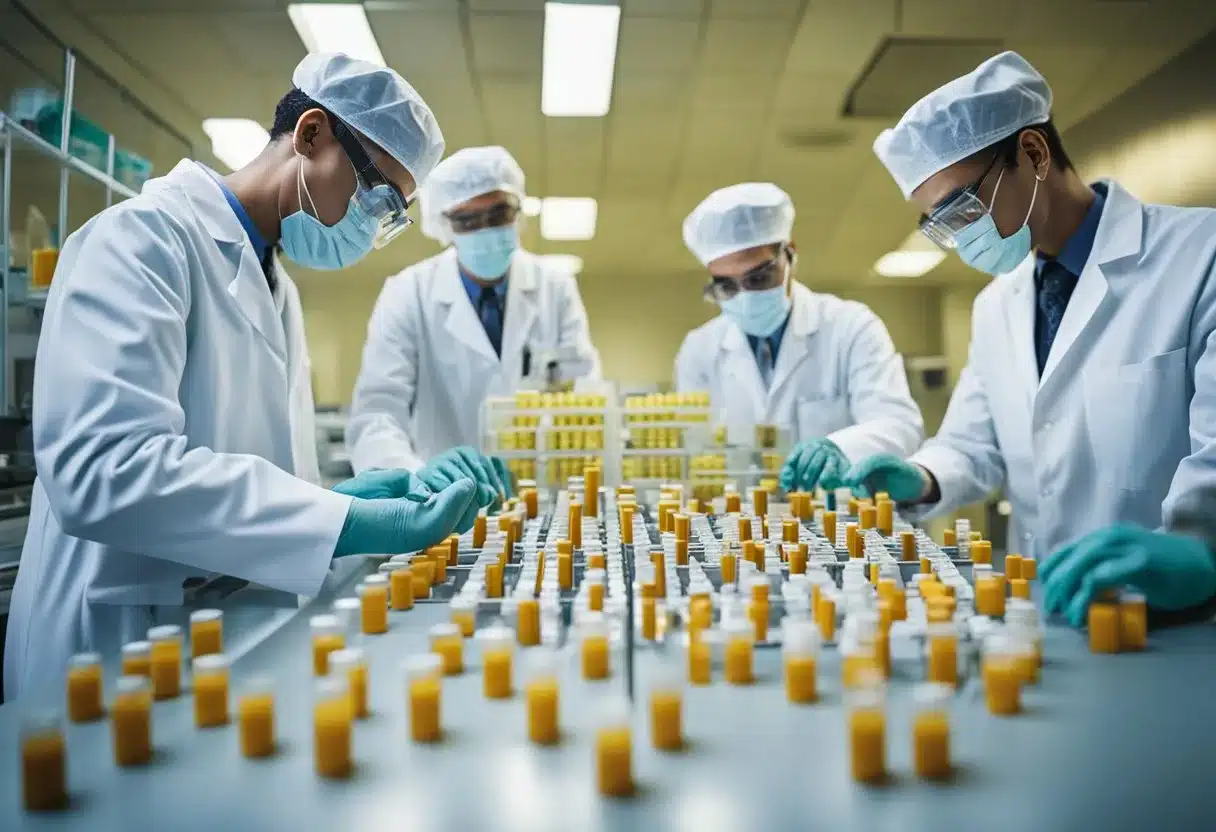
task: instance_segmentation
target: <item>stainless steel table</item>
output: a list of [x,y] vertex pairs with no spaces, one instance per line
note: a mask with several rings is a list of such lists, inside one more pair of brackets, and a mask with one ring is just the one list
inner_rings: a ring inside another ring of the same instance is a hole
[[[447,618],[446,606],[432,605],[393,615],[389,634],[363,639],[371,661],[371,717],[355,729],[356,774],[348,781],[324,781],[313,772],[310,705],[313,687],[307,609],[233,666],[233,689],[252,674],[270,673],[276,681],[279,753],[266,761],[247,761],[238,754],[236,727],[195,730],[190,696],[154,705],[154,764],[124,771],[112,765],[109,723],[68,726],[71,810],[53,815],[27,815],[20,809],[17,705],[0,709],[0,830],[314,830],[318,829],[505,830],[767,830],[806,829],[1160,830],[1216,830],[1216,795],[1209,769],[1216,742],[1216,626],[1206,624],[1152,634],[1147,653],[1091,656],[1080,632],[1050,628],[1042,683],[1024,694],[1025,714],[1005,719],[987,715],[977,681],[964,683],[952,705],[954,779],[941,785],[918,782],[911,772],[909,695],[915,668],[899,666],[888,697],[888,782],[880,786],[857,785],[849,779],[844,716],[834,653],[821,657],[822,702],[798,707],[785,702],[776,651],[757,651],[757,685],[727,687],[717,667],[712,687],[686,689],[684,723],[689,746],[677,754],[651,750],[644,693],[658,663],[673,660],[674,649],[643,647],[635,655],[638,699],[635,706],[634,763],[639,792],[632,800],[606,800],[596,794],[592,742],[601,701],[625,692],[619,650],[610,682],[583,683],[571,652],[562,668],[563,743],[546,750],[526,743],[523,699],[487,702],[482,695],[476,647],[466,649],[466,675],[444,681],[444,742],[434,746],[413,745],[407,738],[401,665],[406,656],[427,649],[426,628]],[[528,651],[516,653],[517,686]]]

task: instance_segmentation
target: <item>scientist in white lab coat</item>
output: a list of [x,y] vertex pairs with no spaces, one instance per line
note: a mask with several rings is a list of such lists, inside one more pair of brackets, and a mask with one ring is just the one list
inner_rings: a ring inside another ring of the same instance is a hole
[[1178,526],[1176,512],[1216,482],[1216,210],[1143,204],[1112,180],[1086,184],[1073,168],[1051,119],[1052,94],[1046,80],[1021,56],[1007,51],[923,98],[875,142],[875,151],[906,196],[922,211],[920,230],[974,267],[995,277],[974,302],[969,358],[938,434],[907,462],[882,456],[860,462],[846,478],[936,513],[950,511],[1003,486],[1014,508],[1009,549],[1047,559],[1042,568],[1045,605],[1080,626],[1092,594],[1109,586],[1134,585],[1144,590],[1150,607],[1173,610],[1201,605],[1216,595],[1216,562],[1202,536],[1157,531]]
[[346,434],[354,472],[377,468],[416,469],[430,456],[456,447],[479,446],[481,409],[486,397],[542,387],[548,381],[595,380],[599,375],[599,356],[590,339],[587,318],[574,275],[521,248],[518,229],[526,179],[515,159],[502,146],[464,148],[438,164],[422,193],[423,231],[449,248],[387,280],[372,315]]
[[[330,491],[317,485],[309,367],[297,292],[273,259],[276,244],[295,262],[315,269],[340,269],[405,229],[410,198],[443,154],[443,137],[430,110],[410,85],[392,70],[333,54],[307,56],[293,74],[293,88],[277,107],[271,142],[251,164],[225,178],[189,159],[147,185],[141,195],[103,211],[65,241],[49,297],[36,359],[33,429],[37,471],[25,544],[12,597],[4,661],[5,698],[58,692],[71,654],[94,650],[113,663],[126,641],[142,639],[151,624],[183,623],[191,594],[201,585],[237,589],[222,602],[237,612],[244,599],[268,594],[238,587],[245,581],[287,594],[315,595],[336,556],[417,550],[472,522],[478,508],[473,481],[460,482],[435,495],[400,472],[376,472]],[[273,607],[245,603],[245,613],[275,615]]]
[[795,211],[789,195],[772,183],[744,183],[714,191],[686,218],[683,229],[685,243],[710,273],[704,297],[720,306],[721,314],[686,335],[675,361],[675,382],[678,392],[709,391],[715,418],[725,423],[732,442],[752,443],[755,424],[774,424],[791,429],[799,441],[780,472],[783,488],[835,487],[852,462],[883,451],[901,457],[913,452],[924,437],[922,415],[910,394],[903,365],[883,322],[864,304],[809,290],[795,280],[797,258],[792,236]]

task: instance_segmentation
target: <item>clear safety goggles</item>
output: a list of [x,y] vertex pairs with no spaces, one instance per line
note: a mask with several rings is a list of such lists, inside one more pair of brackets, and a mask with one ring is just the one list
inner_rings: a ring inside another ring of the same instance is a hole
[[506,226],[515,222],[521,210],[521,203],[518,197],[508,194],[503,200],[483,210],[462,212],[448,212],[443,215],[450,223],[452,231],[457,234],[468,233],[487,228],[497,228]]
[[[989,208],[978,195],[981,186],[1002,154],[997,153],[984,172],[975,182],[956,191],[934,207],[931,214],[921,216],[918,227],[922,234],[942,248],[948,250],[954,249],[956,235],[964,228],[980,219],[989,212]],[[999,188],[1000,176],[996,186]]]
[[735,277],[711,275],[710,281],[703,287],[703,296],[705,300],[716,303],[728,301],[738,295],[739,291],[761,291],[774,288],[783,284],[787,273],[781,268],[788,256],[792,263],[793,253],[787,246],[776,257],[750,270],[741,277]]
[[356,170],[357,185],[354,198],[359,207],[378,222],[378,228],[372,244],[376,248],[383,248],[414,222],[407,212],[415,199],[406,199],[399,189],[378,169],[360,140],[351,129],[339,120],[333,133]]

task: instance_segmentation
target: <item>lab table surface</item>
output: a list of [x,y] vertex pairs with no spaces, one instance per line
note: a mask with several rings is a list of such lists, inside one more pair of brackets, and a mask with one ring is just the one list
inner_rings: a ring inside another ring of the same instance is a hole
[[711,687],[684,689],[685,749],[663,753],[650,748],[646,692],[660,665],[680,661],[678,646],[644,645],[634,652],[633,750],[637,793],[629,799],[605,799],[596,792],[594,740],[597,721],[609,699],[625,696],[622,650],[613,653],[613,678],[603,682],[582,682],[572,646],[560,648],[562,742],[546,749],[528,744],[521,688],[532,648],[516,651],[514,698],[494,701],[484,699],[476,642],[466,642],[464,675],[443,680],[443,742],[430,746],[408,740],[402,665],[407,656],[427,650],[427,629],[447,618],[447,605],[431,604],[391,615],[389,633],[361,639],[370,665],[370,717],[354,726],[355,773],[349,780],[329,781],[314,774],[311,707],[314,684],[307,608],[232,666],[233,700],[244,680],[263,673],[274,678],[279,747],[275,757],[254,761],[239,756],[237,728],[195,729],[190,695],[153,705],[154,762],[142,768],[119,769],[113,765],[109,722],[68,725],[70,810],[53,814],[26,814],[20,807],[19,740],[21,702],[0,709],[0,830],[252,830],[397,829],[478,832],[482,830],[687,830],[693,832],[813,829],[912,830],[1216,830],[1216,792],[1209,768],[1216,743],[1216,626],[1207,624],[1151,633],[1148,651],[1116,655],[1089,654],[1083,633],[1048,627],[1042,681],[1023,692],[1024,713],[1009,718],[988,715],[978,678],[966,678],[951,704],[953,779],[938,784],[916,780],[911,763],[911,690],[922,670],[897,659],[887,698],[887,781],[875,786],[850,780],[844,703],[834,649],[820,655],[820,702],[794,706],[785,700],[778,650],[757,649],[755,685],[727,686],[717,666]]

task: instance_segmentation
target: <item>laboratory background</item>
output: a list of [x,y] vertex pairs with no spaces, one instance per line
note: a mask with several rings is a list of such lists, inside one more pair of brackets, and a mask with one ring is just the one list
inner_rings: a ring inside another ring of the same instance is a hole
[[[34,473],[31,430],[34,360],[57,248],[88,220],[190,157],[228,174],[256,158],[297,64],[310,52],[338,51],[397,70],[424,97],[442,128],[447,152],[493,144],[509,150],[526,177],[520,245],[574,275],[605,382],[610,425],[597,448],[614,487],[635,477],[684,482],[662,497],[697,498],[692,454],[674,468],[630,467],[630,451],[677,451],[624,436],[631,424],[626,407],[696,409],[698,400],[654,398],[673,391],[676,355],[687,335],[719,313],[702,295],[709,275],[682,235],[685,219],[712,191],[743,182],[772,182],[789,195],[795,209],[796,281],[808,289],[863,303],[878,316],[894,343],[927,437],[935,435],[969,356],[975,298],[992,280],[917,232],[918,209],[906,202],[874,150],[875,140],[923,96],[1005,50],[1018,52],[1051,82],[1051,115],[1074,165],[1086,183],[1110,177],[1144,203],[1216,207],[1216,3],[1206,0],[628,0],[559,4],[535,0],[370,0],[360,3],[289,3],[282,0],[0,0],[0,411],[0,619],[3,623],[25,533]],[[344,434],[375,304],[388,279],[444,249],[416,227],[342,271],[323,272],[285,263],[301,297],[317,417],[316,451],[327,484],[352,475]],[[541,509],[566,522],[565,476],[583,477],[586,468],[519,466],[533,450],[512,434],[536,425],[469,402],[482,427],[483,452],[504,451],[516,480],[541,480]],[[701,803],[672,798],[668,829],[795,828],[787,809],[756,810],[760,825],[694,788]],[[978,528],[1001,549],[1012,508],[1000,490],[923,525],[935,541]],[[577,34],[583,47],[573,69],[560,42],[548,42],[547,19],[560,4],[610,10]],[[624,818],[583,803],[564,809],[597,819],[555,826],[520,804],[498,819],[512,828],[612,828]],[[822,797],[836,828],[894,828],[903,824],[894,808],[845,806],[838,797]],[[756,477],[739,487],[762,536],[761,509],[751,500]],[[1077,694],[1096,697],[1117,676],[1099,674]],[[455,782],[464,763],[436,757],[435,770]],[[762,440],[756,442],[776,455],[789,452],[797,437]],[[705,493],[731,513],[732,486]],[[754,728],[775,737],[785,724],[770,715]],[[1096,828],[1065,812],[1056,828]],[[496,403],[504,409],[535,404],[509,395]],[[676,530],[659,509],[654,534]],[[1201,687],[1214,677],[1187,672],[1184,682]],[[591,397],[564,404],[595,409],[604,401]],[[1115,726],[1101,750],[1118,755]],[[478,763],[477,776],[495,779],[490,763]],[[782,750],[776,763],[795,766],[795,755]],[[490,535],[513,533],[490,518]],[[781,461],[760,467],[775,477]],[[512,807],[506,785],[497,799]]]

